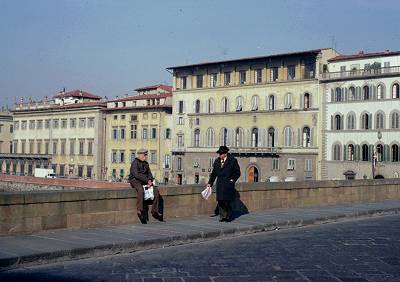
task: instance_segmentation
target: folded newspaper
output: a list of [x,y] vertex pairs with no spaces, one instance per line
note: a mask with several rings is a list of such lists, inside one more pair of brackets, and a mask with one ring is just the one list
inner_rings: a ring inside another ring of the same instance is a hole
[[154,200],[154,193],[153,186],[143,185],[144,193],[144,200]]
[[208,186],[208,187],[205,188],[201,193],[204,199],[208,200],[212,193],[212,188]]

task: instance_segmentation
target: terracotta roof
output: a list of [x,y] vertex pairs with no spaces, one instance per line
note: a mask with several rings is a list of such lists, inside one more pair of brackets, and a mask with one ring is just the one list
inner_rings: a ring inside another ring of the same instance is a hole
[[168,92],[172,92],[172,86],[171,86],[160,84],[156,85],[153,85],[139,88],[135,89],[135,91],[139,91],[150,90],[157,89],[159,88],[164,90]]
[[142,100],[156,98],[161,98],[172,97],[172,94],[170,93],[162,93],[158,94],[154,94],[140,95],[135,95],[117,99],[111,100],[107,102],[121,102],[135,100]]
[[171,109],[172,111],[172,105],[150,105],[148,106],[143,106],[125,107],[109,108],[105,108],[101,110],[104,111],[111,111],[128,110],[135,110],[152,109],[161,109],[165,108],[166,109]]
[[78,90],[74,90],[72,91],[71,91],[63,93],[59,93],[58,95],[54,96],[54,98],[73,97],[81,97],[91,99],[95,99],[99,100],[103,98],[101,97],[84,91]]
[[320,48],[322,49],[317,49],[304,51],[292,52],[275,54],[263,56],[249,57],[220,61],[214,61],[195,64],[182,65],[178,66],[169,67],[166,69],[174,69],[188,67],[198,66],[214,64],[229,63],[234,62],[251,60],[260,59],[265,59],[279,57],[288,56],[292,56],[310,54],[317,54],[324,50],[331,49],[329,48]]
[[328,60],[329,62],[338,61],[348,60],[365,58],[369,58],[387,56],[400,55],[400,51],[391,51],[387,50],[383,52],[366,53],[362,52],[362,51],[357,54],[341,55],[335,57]]

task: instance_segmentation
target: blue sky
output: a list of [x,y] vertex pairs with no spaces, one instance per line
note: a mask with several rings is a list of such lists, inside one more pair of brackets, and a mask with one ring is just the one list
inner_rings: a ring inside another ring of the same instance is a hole
[[35,99],[55,94],[64,87],[68,90],[81,89],[103,96],[112,97],[133,92],[133,88],[159,83],[171,84],[171,75],[164,69],[169,66],[208,61],[335,46],[338,51],[344,53],[363,51],[400,50],[400,0],[337,0],[333,1],[295,0],[246,0],[213,0],[105,1],[51,0],[0,0],[0,105],[13,104],[14,98],[29,97]]

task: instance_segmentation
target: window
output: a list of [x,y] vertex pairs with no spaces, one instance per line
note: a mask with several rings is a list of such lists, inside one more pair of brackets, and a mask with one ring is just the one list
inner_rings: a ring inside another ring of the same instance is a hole
[[364,113],[363,115],[362,113],[361,120],[362,129],[370,129],[371,127],[371,123],[370,114],[366,113]]
[[315,64],[312,62],[308,62],[306,63],[305,64],[305,69],[304,78],[306,79],[310,79],[315,78]]
[[288,165],[287,170],[295,170],[296,168],[296,160],[291,158],[289,158],[288,161]]
[[[45,142],[45,153],[47,156],[50,152],[50,144],[47,140],[47,142]],[[25,148],[25,144],[23,144],[24,146]],[[24,148],[23,148],[24,150],[26,149]]]
[[88,153],[86,153],[90,156],[94,155],[93,154],[93,141],[89,140],[91,141],[88,141]]
[[70,155],[74,155],[75,153],[75,140],[70,140]]
[[303,147],[310,147],[311,145],[311,131],[309,127],[304,127],[303,130],[303,138],[302,143]]
[[134,122],[138,120],[138,116],[136,115],[131,115],[130,120],[132,122]]
[[[125,120],[126,119],[126,115],[121,115],[121,120]],[[125,103],[125,102],[124,101],[124,103]]]
[[30,121],[29,122],[29,129],[31,130],[35,129],[35,122],[36,121],[32,120]]
[[165,131],[165,139],[171,139],[171,129],[170,128],[166,128]]
[[393,112],[391,118],[391,128],[394,129],[398,129],[400,128],[399,124],[400,126],[400,114],[397,112]]
[[273,158],[272,161],[272,170],[279,170],[279,159],[275,158]]
[[309,93],[305,93],[303,99],[303,105],[304,109],[309,109],[311,106],[310,95]]
[[228,130],[225,128],[221,128],[220,139],[220,145],[223,146],[227,146]]
[[394,83],[396,84],[393,84],[392,89],[392,98],[395,99],[400,98],[400,87],[398,83]]
[[113,140],[117,140],[118,138],[118,129],[117,128],[113,128],[112,131],[112,138]]
[[182,170],[182,159],[183,158],[179,157],[177,159],[177,170]]
[[332,129],[336,130],[340,130],[343,129],[342,126],[342,116],[338,114],[337,113],[334,117],[334,128]]
[[86,119],[85,118],[81,118],[80,120],[79,118],[79,128],[85,128],[86,126]]
[[83,166],[78,166],[78,177],[82,178],[83,176]]
[[255,95],[255,97],[254,95],[251,99],[251,109],[252,111],[256,111],[258,110],[259,98],[259,97]]
[[348,100],[352,101],[355,100],[356,100],[356,91],[354,87],[350,87],[349,89]]
[[66,127],[67,129],[67,119],[61,119],[61,128],[65,129]]
[[229,98],[225,97],[223,98],[222,99],[221,103],[222,107],[221,108],[222,112],[228,112],[229,108],[228,107],[228,99]]
[[[58,153],[58,142],[56,141],[54,142],[53,143],[53,155],[57,155]],[[38,143],[38,147],[40,145],[41,147],[41,144]]]
[[183,76],[182,78],[181,76],[181,88],[183,89],[187,89],[187,76]]
[[399,146],[397,144],[393,144],[391,148],[392,162],[399,162],[400,155],[399,154]]
[[271,126],[268,130],[268,135],[267,146],[269,147],[273,147],[271,148],[275,147],[275,129],[272,127]]
[[37,154],[41,154],[41,150],[42,144],[39,140],[37,143]]
[[183,147],[184,143],[183,145],[183,135],[178,135],[177,138],[177,143],[178,147]]
[[147,139],[148,137],[148,129],[147,128],[143,128],[142,131],[142,139]]
[[364,86],[363,89],[363,100],[369,100],[370,98],[370,93],[369,88],[368,86]]
[[66,151],[66,142],[67,141],[63,140],[61,142],[61,147],[60,152],[61,150],[61,155],[65,155]]
[[119,158],[120,163],[125,163],[125,151],[123,150],[121,151],[120,152],[120,160]]
[[384,114],[382,113],[378,113],[376,114],[375,127],[377,129],[383,129],[385,128],[384,123],[385,125]]
[[14,127],[15,126],[11,125],[9,127],[9,132],[12,133],[14,132]]
[[285,96],[285,109],[291,109],[292,107],[292,95],[291,93],[287,93]]
[[195,103],[195,110],[194,108],[195,113],[200,113],[201,105],[201,104],[200,100],[196,100]]
[[93,167],[91,166],[87,166],[86,169],[87,167],[86,176],[88,178],[92,178]]
[[272,67],[270,71],[270,80],[273,81],[273,82],[278,80],[278,67]]
[[240,96],[236,98],[236,111],[238,112],[243,110],[243,98],[244,97]]
[[385,98],[383,85],[381,84],[380,83],[377,87],[377,99],[380,100]]
[[341,161],[341,145],[339,144],[335,144],[333,147],[333,160],[339,161],[340,159]]
[[64,164],[60,164],[59,176],[65,176],[65,165]]
[[88,121],[88,128],[94,128],[94,118],[89,118]]
[[262,69],[256,69],[254,73],[254,79],[255,81],[253,82],[257,83],[261,83],[262,81]]
[[333,101],[340,102],[342,101],[342,89],[338,87],[335,89],[335,100]]
[[348,157],[347,160],[349,161],[353,161],[354,159],[354,146],[353,144],[349,144],[347,148],[348,152],[347,153]]
[[120,128],[120,139],[124,140],[126,136],[126,129],[124,128]]
[[241,128],[237,128],[235,132],[235,147],[238,147],[239,148],[244,146],[244,130]]
[[178,113],[182,114],[184,111],[184,101],[179,101],[178,104]]
[[208,128],[206,133],[207,141],[207,146],[210,147],[214,147],[215,136],[214,131],[212,128]]
[[210,75],[210,86],[212,87],[216,87],[217,85],[217,75],[218,74],[214,73]]
[[84,142],[83,140],[79,140],[79,155],[82,156],[84,155]]
[[197,75],[196,78],[196,84],[197,88],[202,88],[203,86],[203,75]]
[[151,129],[151,134],[150,138],[152,139],[156,139],[157,137],[157,128],[153,127]]
[[290,127],[286,127],[284,130],[284,146],[286,147],[290,147],[292,146],[292,142],[293,136],[292,129]]
[[214,101],[211,97],[209,100],[208,98],[207,105],[207,113],[214,113]]
[[111,161],[112,163],[116,163],[117,161],[117,151],[113,150],[112,153],[111,157]]
[[183,117],[178,117],[178,125],[183,125],[184,123]]
[[19,130],[19,122],[17,121],[18,122],[14,122],[14,128],[15,130]]
[[382,144],[378,144],[376,147],[377,157],[378,157],[378,161],[381,162],[383,161],[383,155],[384,149]]
[[295,67],[294,65],[290,65],[288,66],[287,67],[287,71],[288,71],[287,75],[287,79],[290,80],[294,80],[295,78]]
[[369,159],[369,149],[367,144],[363,144],[361,147],[362,159],[362,161],[368,161]]
[[151,151],[150,154],[150,163],[152,164],[156,164],[157,162],[157,158],[156,151]]
[[[21,121],[21,130],[26,130],[27,128],[27,121]],[[49,123],[50,125],[50,120]]]
[[32,154],[34,153],[34,142],[35,141],[31,140],[29,142],[29,153]]
[[164,156],[164,168],[168,169],[169,168],[171,167],[171,156],[167,154],[167,155]]
[[258,128],[254,128],[252,129],[251,138],[251,146],[254,147],[258,147],[259,139],[259,132]]
[[137,139],[137,126],[136,124],[132,124],[130,127],[130,138],[133,139]]
[[118,120],[118,115],[114,115],[113,118],[114,120]]
[[231,72],[225,72],[224,75],[224,85],[226,86],[230,85],[231,81]]
[[70,128],[76,128],[76,119],[74,118],[75,119],[70,119]]
[[246,71],[244,70],[240,71],[239,72],[239,83],[241,84],[245,84],[246,82]]
[[313,171],[312,163],[312,159],[306,159],[305,162],[305,170],[306,172],[310,172]]
[[200,147],[200,129],[196,129],[194,132],[194,147]]

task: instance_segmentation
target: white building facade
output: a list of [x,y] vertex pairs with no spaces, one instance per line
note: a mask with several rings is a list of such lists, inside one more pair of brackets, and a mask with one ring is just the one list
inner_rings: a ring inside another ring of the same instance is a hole
[[328,67],[329,72],[323,73],[322,78],[325,88],[325,102],[322,108],[324,118],[324,131],[322,175],[321,179],[348,179],[397,178],[400,172],[400,153],[399,149],[400,143],[400,52],[385,51],[380,53],[361,53],[354,55],[342,55],[329,60]]

